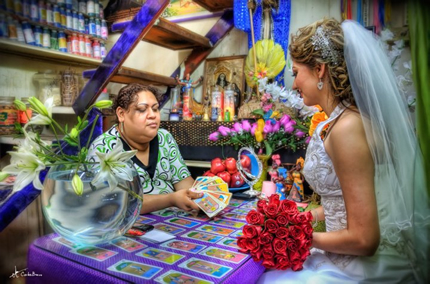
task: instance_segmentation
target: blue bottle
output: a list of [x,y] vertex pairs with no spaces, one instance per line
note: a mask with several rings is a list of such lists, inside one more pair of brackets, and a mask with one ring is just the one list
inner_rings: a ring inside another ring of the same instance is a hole
[[30,45],[35,45],[35,40],[33,31],[30,24],[28,22],[24,21],[23,23],[22,21],[22,27],[26,43]]
[[85,21],[84,17],[82,13],[78,13],[78,31],[81,33],[85,33]]
[[42,30],[40,26],[36,26],[34,31],[35,45],[39,47],[40,47],[44,46],[42,45],[43,41],[43,35]]
[[61,16],[59,6],[56,4],[54,4],[53,9],[53,21],[55,26],[61,28]]
[[73,29],[73,18],[72,13],[70,9],[67,9],[66,12],[66,28],[69,29]]
[[95,37],[97,35],[96,30],[96,24],[94,18],[91,17],[89,21],[89,33],[90,35]]
[[73,30],[78,32],[79,30],[79,22],[78,15],[76,11],[73,11],[72,15],[73,23]]
[[37,0],[31,0],[30,9],[30,17],[32,21],[38,22],[39,20],[39,9]]
[[59,31],[58,34],[58,43],[59,51],[68,53],[67,52],[67,42],[65,34],[63,31]]

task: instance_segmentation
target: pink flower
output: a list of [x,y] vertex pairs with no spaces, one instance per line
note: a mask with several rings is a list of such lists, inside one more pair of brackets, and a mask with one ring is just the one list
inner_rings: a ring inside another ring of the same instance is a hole
[[271,108],[272,110],[273,104],[272,103],[265,105],[262,107],[264,112],[268,112]]
[[285,114],[280,120],[281,125],[284,125],[290,121],[291,119],[289,115]]
[[218,130],[221,135],[224,136],[228,136],[228,134],[232,131],[227,127],[223,126],[219,126]]
[[265,125],[263,129],[263,133],[269,133],[273,132],[273,126],[271,125],[271,121],[269,120],[268,119],[265,123]]
[[310,144],[309,143],[311,139],[311,136],[308,136],[305,141],[306,144]]
[[305,136],[305,133],[302,131],[298,130],[295,132],[295,136],[299,138],[301,138]]
[[255,132],[257,128],[258,124],[257,126],[257,123],[253,123],[251,129],[251,135],[254,136],[255,136]]
[[280,128],[281,125],[280,121],[276,121],[276,122],[273,127],[272,131],[274,132],[278,132]]
[[239,133],[243,131],[242,124],[238,122],[237,122],[233,124],[233,130]]
[[296,129],[294,129],[292,121],[290,121],[284,125],[285,132],[290,133],[291,133]]
[[251,125],[248,120],[243,120],[242,123],[242,127],[243,131],[248,132],[252,131],[251,130]]
[[219,134],[221,133],[217,132],[214,132],[209,135],[209,140],[213,141],[217,141],[219,138]]

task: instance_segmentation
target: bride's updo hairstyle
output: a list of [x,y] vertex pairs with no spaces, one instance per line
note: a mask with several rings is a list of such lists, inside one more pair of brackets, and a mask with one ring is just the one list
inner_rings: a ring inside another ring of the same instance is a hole
[[311,68],[315,68],[319,64],[326,64],[330,84],[334,94],[342,100],[355,104],[348,75],[347,67],[343,52],[344,40],[343,32],[340,23],[334,19],[324,19],[299,29],[296,35],[291,35],[289,50],[291,58],[296,62],[307,65]]

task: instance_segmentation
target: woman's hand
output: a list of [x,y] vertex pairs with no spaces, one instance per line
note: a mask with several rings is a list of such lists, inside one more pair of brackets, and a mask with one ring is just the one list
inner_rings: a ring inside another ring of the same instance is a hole
[[181,189],[171,194],[172,196],[172,205],[186,211],[198,210],[200,209],[198,206],[192,199],[196,199],[202,197],[203,193],[199,192],[201,193],[194,192],[189,189]]

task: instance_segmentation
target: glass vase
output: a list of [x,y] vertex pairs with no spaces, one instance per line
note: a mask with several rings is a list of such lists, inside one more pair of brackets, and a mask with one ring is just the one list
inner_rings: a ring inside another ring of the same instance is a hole
[[83,194],[79,196],[75,192],[72,186],[72,180],[76,166],[74,167],[69,167],[62,165],[55,166],[50,169],[44,181],[44,187],[41,195],[43,212],[45,217],[53,230],[65,238],[73,242],[81,244],[89,245],[105,243],[122,235],[133,225],[140,213],[142,202],[135,194],[142,196],[142,189],[138,174],[134,167],[130,164],[133,171],[133,181],[128,181],[120,180],[117,187],[111,190],[106,182],[100,185],[95,186],[90,183],[98,172],[99,168],[94,168],[90,170],[86,170],[81,167],[78,173],[82,180],[84,185]]
[[263,181],[266,181],[267,179],[268,167],[268,162],[271,157],[271,155],[257,155],[262,164],[262,171],[261,175],[259,179],[254,185],[254,190],[259,191],[263,190],[262,189]]

